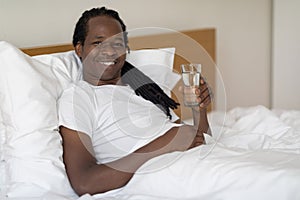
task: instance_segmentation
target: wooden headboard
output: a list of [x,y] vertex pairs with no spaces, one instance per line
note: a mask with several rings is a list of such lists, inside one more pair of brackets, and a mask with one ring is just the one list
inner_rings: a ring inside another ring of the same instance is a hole
[[[169,47],[176,47],[176,53],[174,63],[174,72],[180,72],[179,68],[180,64],[188,62],[201,63],[202,65],[202,73],[211,86],[213,91],[216,85],[215,80],[216,69],[215,68],[215,53],[216,49],[215,30],[213,29],[199,29],[195,30],[191,30],[179,32],[173,32],[158,34],[135,37],[129,37],[129,43],[130,49],[160,48]],[[32,56],[37,55],[54,53],[68,51],[73,49],[73,46],[70,44],[59,44],[61,45],[56,45],[37,47],[22,49],[21,50],[27,54]],[[189,109],[184,108],[184,106],[180,106],[180,108],[175,111],[177,115],[181,116],[183,119],[191,117],[191,113]],[[182,98],[181,93],[178,92],[178,88],[179,84],[173,90],[172,98],[173,97],[183,105],[181,101]]]

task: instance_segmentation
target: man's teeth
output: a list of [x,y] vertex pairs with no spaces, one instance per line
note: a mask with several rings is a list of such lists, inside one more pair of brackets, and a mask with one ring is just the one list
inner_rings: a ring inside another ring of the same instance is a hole
[[114,62],[110,61],[112,62],[100,62],[101,64],[106,65],[112,65],[116,63]]

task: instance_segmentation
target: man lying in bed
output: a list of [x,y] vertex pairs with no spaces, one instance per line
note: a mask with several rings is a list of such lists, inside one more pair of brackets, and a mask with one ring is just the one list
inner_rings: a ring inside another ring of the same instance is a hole
[[177,103],[164,94],[161,89],[142,73],[125,61],[128,40],[126,31],[126,27],[117,12],[102,7],[89,10],[84,13],[78,21],[74,32],[73,43],[76,52],[83,63],[83,80],[73,85],[64,92],[59,102],[60,132],[63,138],[64,160],[70,181],[75,191],[80,195],[86,193],[94,194],[109,191],[126,185],[139,167],[149,160],[160,155],[176,151],[184,151],[204,143],[203,133],[210,131],[206,113],[206,108],[211,101],[206,83],[202,79],[199,91],[199,107],[193,108],[195,125],[191,126],[174,123],[170,121],[170,109],[177,108]]

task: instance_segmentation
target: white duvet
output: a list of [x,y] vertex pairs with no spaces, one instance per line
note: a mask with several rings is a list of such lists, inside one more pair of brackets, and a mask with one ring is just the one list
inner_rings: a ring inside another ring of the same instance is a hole
[[[270,110],[262,106],[246,108],[236,108],[228,112],[226,116],[222,113],[211,113],[209,117],[213,133],[212,137],[206,136],[207,144],[190,150],[186,152],[177,152],[154,158],[142,166],[126,186],[118,190],[92,196],[87,194],[77,200],[178,200],[198,200],[202,199],[211,200],[300,200],[300,111]],[[65,198],[53,196],[50,191],[43,199],[63,199]]]

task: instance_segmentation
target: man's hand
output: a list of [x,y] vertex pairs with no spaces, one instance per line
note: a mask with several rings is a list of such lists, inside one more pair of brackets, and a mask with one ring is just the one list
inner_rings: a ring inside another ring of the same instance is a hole
[[197,97],[198,95],[199,109],[202,110],[200,109],[205,109],[209,106],[212,101],[212,94],[211,90],[209,86],[202,76],[201,76],[200,80],[200,84],[199,88],[195,90]]

